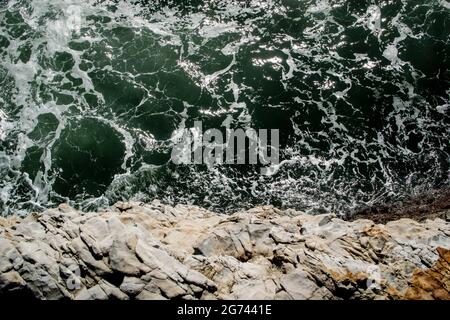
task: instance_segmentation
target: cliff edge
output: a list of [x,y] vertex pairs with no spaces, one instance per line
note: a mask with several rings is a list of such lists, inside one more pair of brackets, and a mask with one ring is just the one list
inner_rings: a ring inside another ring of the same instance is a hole
[[440,218],[430,219],[420,222],[405,218],[379,225],[368,219],[345,221],[331,214],[313,216],[292,210],[282,211],[270,206],[260,207],[230,215],[217,214],[198,207],[180,205],[173,207],[155,201],[149,204],[137,203],[118,203],[107,211],[83,213],[65,205],[21,218],[17,217],[0,218],[0,298],[76,299],[360,299],[450,299],[450,222]]

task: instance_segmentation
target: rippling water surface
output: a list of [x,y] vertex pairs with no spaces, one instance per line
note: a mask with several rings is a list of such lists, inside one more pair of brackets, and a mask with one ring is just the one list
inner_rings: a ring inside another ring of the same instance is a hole
[[[169,203],[192,203],[227,212],[257,204],[269,204],[296,208],[314,213],[329,210],[343,212],[360,204],[401,197],[412,192],[449,185],[450,151],[450,2],[429,0],[353,1],[335,0],[197,1],[0,0],[0,211],[4,214],[37,210],[66,201],[86,209],[93,209],[126,199],[146,201],[157,198]],[[218,166],[212,169],[201,166],[179,166],[169,162],[175,131],[192,127],[195,120],[202,120],[205,127],[280,128],[282,164],[272,176],[262,176],[255,166]]]

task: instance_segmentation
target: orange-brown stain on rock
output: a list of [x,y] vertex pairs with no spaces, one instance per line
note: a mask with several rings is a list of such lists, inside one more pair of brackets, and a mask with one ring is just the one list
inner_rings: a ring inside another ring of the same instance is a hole
[[403,298],[410,300],[419,300],[424,299],[429,300],[433,299],[444,300],[450,300],[450,250],[438,247],[437,250],[439,257],[434,266],[426,270],[417,270],[415,271],[411,280],[410,287],[407,289]]

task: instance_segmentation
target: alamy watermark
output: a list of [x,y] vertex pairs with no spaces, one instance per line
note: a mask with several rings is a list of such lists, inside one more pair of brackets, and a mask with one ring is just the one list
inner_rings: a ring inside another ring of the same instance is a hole
[[266,174],[271,172],[270,168],[279,164],[279,129],[233,129],[226,128],[222,129],[209,129],[203,132],[203,125],[201,121],[196,121],[193,128],[184,129],[176,133],[174,137],[175,143],[171,155],[171,160],[176,164],[191,164],[193,165],[204,164],[209,167],[222,164],[233,165],[238,165],[249,164],[262,166],[261,173]]

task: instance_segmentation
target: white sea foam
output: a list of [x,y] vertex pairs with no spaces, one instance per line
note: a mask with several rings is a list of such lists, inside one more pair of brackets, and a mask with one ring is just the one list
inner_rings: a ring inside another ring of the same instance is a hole
[[[168,201],[203,202],[215,206],[225,203],[246,203],[247,186],[254,201],[266,202],[276,198],[283,205],[299,206],[308,211],[318,206],[330,211],[337,203],[344,202],[347,208],[360,199],[368,201],[415,183],[415,173],[408,173],[408,180],[400,179],[390,163],[406,163],[413,168],[425,163],[435,168],[442,166],[438,159],[447,157],[445,151],[435,155],[427,148],[435,146],[448,150],[441,135],[449,130],[443,127],[448,116],[448,103],[440,97],[427,95],[417,88],[417,82],[425,74],[407,59],[408,42],[428,38],[426,25],[413,25],[405,18],[407,2],[403,1],[397,14],[386,12],[381,4],[362,7],[342,20],[336,18],[336,9],[345,10],[345,1],[312,0],[302,6],[276,1],[217,1],[214,6],[184,10],[177,6],[166,7],[156,10],[128,1],[34,0],[26,2],[14,0],[0,5],[0,15],[11,12],[20,14],[27,36],[14,36],[9,28],[0,28],[0,35],[10,41],[0,61],[1,86],[8,95],[0,96],[0,139],[9,149],[0,154],[0,171],[7,176],[0,184],[0,197],[3,207],[37,208],[42,205],[52,205],[52,186],[57,174],[53,162],[53,148],[67,125],[76,119],[88,116],[108,124],[121,138],[125,150],[120,168],[103,196],[84,199],[87,206],[102,206],[121,198],[150,199],[154,195],[163,196]],[[246,128],[260,123],[271,125],[285,114],[291,115],[290,123],[285,120],[286,129],[290,129],[289,144],[284,151],[285,160],[278,166],[269,168],[265,177],[250,173],[245,177],[233,169],[216,167],[205,173],[197,168],[184,168],[189,173],[174,171],[167,179],[168,166],[145,162],[155,154],[167,152],[194,114],[226,127],[241,126]],[[167,141],[159,141],[151,131],[126,123],[145,115],[172,115],[174,129]],[[52,113],[57,124],[45,138],[33,138],[31,133],[41,125],[39,116]],[[37,158],[38,168],[35,177],[22,169],[33,146],[43,152]],[[187,188],[194,186],[192,194],[182,194],[165,180],[190,178]],[[116,100],[120,98],[120,90],[133,101],[135,92],[143,93],[129,110],[121,110]],[[418,4],[427,8],[443,10],[450,8],[447,0],[436,4]],[[383,189],[364,195],[363,179]],[[101,85],[114,85],[116,96],[110,97],[101,90]],[[382,86],[393,86],[398,92],[383,98]],[[56,55],[65,53],[68,60],[61,66],[54,65]],[[184,85],[191,89],[180,98],[175,92]],[[169,110],[154,112],[148,108],[166,104]],[[364,33],[364,38],[352,38],[348,30]],[[274,111],[261,120],[258,113],[266,112],[270,107]],[[158,78],[154,89],[144,81]],[[412,134],[418,137],[411,147],[408,142]],[[371,99],[381,101],[379,105],[370,105]],[[18,195],[17,189],[27,190],[24,195]],[[136,188],[137,181],[148,189]],[[436,170],[427,179],[439,174]],[[369,43],[375,36],[377,44]],[[152,71],[139,72],[145,67]],[[28,45],[29,55],[23,53]]]

